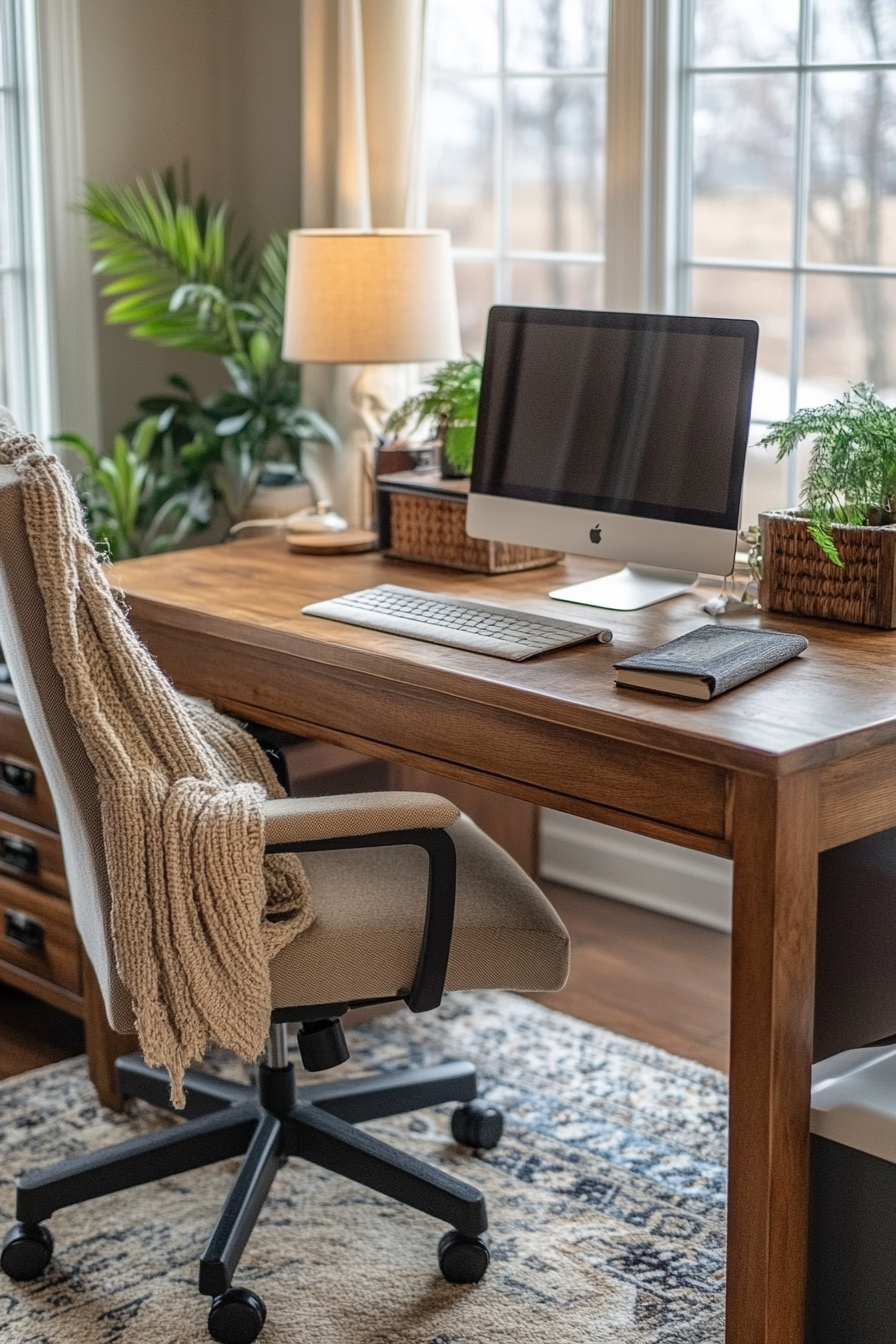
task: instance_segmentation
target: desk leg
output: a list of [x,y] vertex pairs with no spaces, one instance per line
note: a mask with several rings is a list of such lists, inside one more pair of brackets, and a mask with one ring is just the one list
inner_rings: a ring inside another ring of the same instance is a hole
[[817,784],[813,774],[801,774],[778,779],[744,774],[736,778],[734,802],[734,887],[732,965],[727,1331],[727,1344],[803,1344],[808,1213],[808,1136],[818,852]]
[[82,951],[82,981],[83,985],[85,1042],[90,1076],[102,1104],[115,1111],[122,1111],[123,1100],[116,1088],[114,1062],[120,1056],[135,1052],[140,1048],[136,1035],[125,1035],[115,1032],[109,1024],[99,985],[88,957]]

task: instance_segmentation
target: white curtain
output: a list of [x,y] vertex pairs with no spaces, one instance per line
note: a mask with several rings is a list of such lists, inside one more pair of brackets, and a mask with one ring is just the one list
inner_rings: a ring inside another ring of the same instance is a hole
[[[423,63],[424,0],[303,0],[302,59],[302,226],[307,227],[414,227],[419,224],[422,196],[419,146]],[[364,465],[369,436],[361,418],[352,407],[348,393],[359,371],[356,366],[304,367],[305,400],[333,421],[344,442],[342,462],[323,446],[306,452],[306,471],[318,498],[325,496],[354,523],[364,522]],[[372,400],[394,404],[404,395],[403,372],[385,367],[371,373],[363,391]]]

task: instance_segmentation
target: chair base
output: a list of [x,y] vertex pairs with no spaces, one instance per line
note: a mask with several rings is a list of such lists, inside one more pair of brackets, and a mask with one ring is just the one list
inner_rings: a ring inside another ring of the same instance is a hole
[[[17,1183],[16,1215],[19,1221],[0,1252],[0,1266],[13,1278],[36,1278],[47,1264],[53,1243],[40,1223],[58,1209],[237,1156],[244,1158],[199,1265],[199,1292],[214,1298],[208,1326],[214,1338],[229,1338],[230,1321],[237,1339],[255,1339],[264,1322],[264,1304],[246,1289],[232,1289],[233,1275],[280,1166],[298,1156],[448,1223],[454,1230],[441,1239],[439,1257],[445,1277],[460,1282],[481,1277],[488,1263],[485,1198],[477,1189],[354,1128],[356,1123],[451,1101],[475,1103],[477,1092],[475,1066],[462,1062],[296,1088],[293,1065],[277,1069],[261,1063],[255,1089],[190,1069],[185,1077],[186,1123],[21,1176]],[[148,1067],[138,1054],[118,1059],[116,1069],[119,1091],[170,1110],[168,1073]],[[461,1109],[463,1122],[453,1128],[468,1139],[481,1135],[481,1146],[493,1146],[500,1134],[500,1114],[478,1103]],[[39,1248],[49,1240],[50,1251],[43,1257]]]

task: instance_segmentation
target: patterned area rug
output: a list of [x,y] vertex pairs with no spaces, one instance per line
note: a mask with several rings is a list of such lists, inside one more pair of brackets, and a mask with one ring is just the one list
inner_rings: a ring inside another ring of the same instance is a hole
[[[726,1090],[721,1074],[505,994],[454,995],[437,1013],[415,1018],[403,1011],[351,1031],[352,1058],[344,1074],[468,1057],[478,1063],[487,1096],[507,1113],[505,1137],[494,1151],[476,1156],[452,1144],[447,1107],[369,1124],[371,1132],[484,1188],[490,1204],[492,1265],[480,1285],[449,1286],[438,1273],[435,1251],[442,1225],[295,1159],[279,1173],[236,1280],[261,1292],[269,1311],[260,1344],[680,1344],[720,1344],[723,1332]],[[203,1344],[208,1303],[195,1292],[196,1263],[237,1165],[230,1162],[57,1213],[52,1220],[57,1255],[43,1279],[20,1286],[0,1278],[0,1336],[5,1344]],[[116,1116],[98,1107],[82,1060],[73,1060],[0,1085],[0,1211],[4,1227],[13,1219],[13,1174],[170,1122],[140,1102],[128,1116]]]

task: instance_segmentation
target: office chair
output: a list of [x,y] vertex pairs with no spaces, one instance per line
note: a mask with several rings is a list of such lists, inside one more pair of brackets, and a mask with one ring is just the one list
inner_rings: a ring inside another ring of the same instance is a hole
[[[349,1058],[339,1018],[351,1007],[401,1000],[415,1013],[437,1008],[444,989],[550,990],[563,986],[568,968],[567,933],[540,890],[505,853],[446,800],[428,794],[376,793],[314,799],[277,799],[265,805],[266,850],[302,853],[317,919],[271,962],[272,1025],[254,1089],[194,1069],[187,1072],[185,1122],[18,1178],[15,1224],[2,1246],[0,1266],[13,1280],[37,1279],[52,1258],[53,1240],[43,1222],[58,1209],[238,1155],[244,1159],[199,1265],[199,1291],[211,1298],[208,1331],[221,1344],[251,1344],[265,1324],[265,1304],[256,1292],[232,1284],[239,1260],[282,1160],[297,1155],[435,1217],[450,1226],[437,1247],[443,1276],[454,1283],[477,1282],[488,1267],[485,1203],[480,1191],[354,1128],[357,1122],[456,1100],[451,1129],[458,1144],[493,1148],[501,1136],[502,1115],[477,1097],[475,1068],[462,1062],[353,1080],[326,1081],[297,1089],[287,1053],[287,1024],[300,1023],[298,1046],[306,1070],[326,1070]],[[110,926],[110,902],[95,775],[74,725],[52,657],[45,613],[24,526],[20,488],[14,468],[0,465],[0,639],[23,715],[55,801],[76,925],[101,987],[112,1028],[133,1031],[132,1002],[116,970]],[[116,1062],[119,1091],[168,1107],[168,1076],[133,1054]]]

